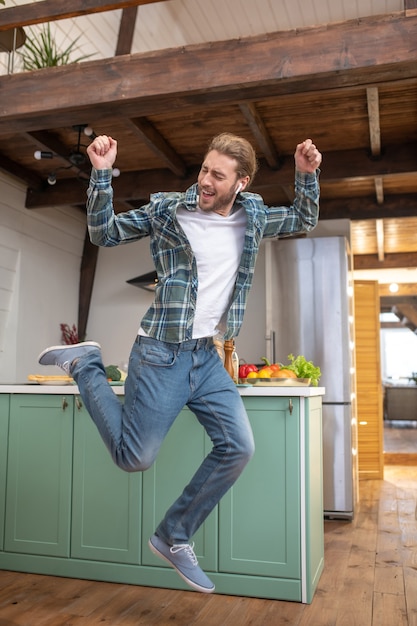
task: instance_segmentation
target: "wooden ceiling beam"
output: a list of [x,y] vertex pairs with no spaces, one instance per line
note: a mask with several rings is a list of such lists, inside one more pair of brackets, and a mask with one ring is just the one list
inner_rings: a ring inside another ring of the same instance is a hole
[[417,194],[400,194],[393,196],[386,196],[383,205],[378,204],[373,197],[351,197],[347,203],[346,198],[329,200],[322,199],[320,205],[320,219],[345,219],[358,220],[395,218],[406,217],[417,217]]
[[[45,121],[53,110],[56,127],[64,126],[81,111],[95,123],[100,116],[119,115],[144,117],[172,111],[173,100],[177,110],[189,106],[214,106],[228,103],[264,100],[286,93],[311,92],[351,86],[376,84],[381,81],[417,78],[417,50],[414,45],[417,17],[395,16],[371,18],[288,32],[183,47],[81,63],[0,77],[2,97],[0,112],[0,134],[33,129],[43,120],[43,129],[49,125]],[[73,91],[67,86],[77,84],[77,107],[74,106]]]
[[379,293],[380,297],[394,297],[399,298],[417,295],[417,283],[398,283],[399,290],[397,294],[393,294],[389,288],[389,283],[381,283],[379,286]]
[[384,253],[385,255],[384,246],[384,223],[383,219],[378,218],[375,223],[376,231],[377,251],[378,261],[384,261]]
[[86,340],[87,327],[96,269],[99,247],[92,244],[87,229],[86,230],[80,272],[79,291],[78,318],[77,324],[80,341]]
[[354,255],[354,270],[387,269],[417,267],[417,253],[411,252],[403,253],[389,254],[385,255],[384,261],[379,261],[375,255]]
[[[114,191],[114,197],[117,201],[137,203],[138,199],[148,201],[150,193],[167,189],[179,191],[184,190],[197,180],[198,172],[200,167],[191,169],[186,178],[180,178],[167,169],[130,172],[122,172],[120,177],[113,179],[112,184]],[[34,209],[49,206],[65,205],[70,206],[85,203],[86,197],[86,191],[83,185],[75,185],[73,181],[59,180],[55,186],[37,189],[29,187],[26,198],[26,208]]]
[[[417,172],[417,164],[414,144],[404,144],[400,146],[389,146],[381,160],[373,161],[364,151],[340,151],[325,155],[326,165],[321,175],[321,184],[335,182],[347,184],[360,178],[365,180],[364,171],[372,179],[388,175],[392,178],[405,172]],[[187,174],[179,164],[179,173],[174,172],[174,156],[168,154],[166,161],[171,159],[173,166],[168,170],[163,168],[144,172],[123,172],[119,178],[114,180],[115,199],[119,201],[136,201],[140,198],[147,199],[151,193],[167,188],[177,190],[185,189],[196,180],[200,166],[200,162],[189,169]],[[398,197],[398,207],[391,196],[386,196],[382,205],[375,198],[351,197],[348,204],[343,199],[321,200],[321,215],[323,219],[333,219],[337,217],[349,217],[353,219],[366,219],[380,217],[413,216],[417,215],[417,196],[413,194],[403,194]],[[294,180],[294,163],[292,157],[284,160],[279,172],[271,170],[264,161],[260,160],[260,167],[255,179],[252,189],[264,196],[266,202],[270,204],[275,202],[277,188],[293,188]],[[80,204],[85,202],[84,188],[75,185],[67,187],[59,181],[53,189],[33,186],[27,192],[27,208],[34,208],[64,204]],[[164,144],[158,148],[162,159]],[[142,124],[142,132],[148,132]]]
[[254,103],[240,103],[239,107],[250,128],[255,139],[269,166],[273,169],[278,169],[281,165],[280,158],[271,137],[266,128],[261,116],[260,116]]
[[[326,160],[321,177],[321,182],[336,182],[360,180],[369,177],[375,179],[374,184],[377,179],[388,175],[393,176],[397,174],[406,173],[417,172],[417,154],[415,144],[411,143],[395,145],[389,145],[385,146],[384,153],[379,159],[372,159],[367,151],[363,150],[346,150],[334,151],[323,156]],[[286,159],[286,164],[293,167],[293,161],[291,156],[291,159]]]
[[375,185],[376,201],[377,199],[378,204],[383,204],[384,198],[384,191],[383,180],[382,176],[376,176],[374,181]]
[[6,30],[19,27],[71,18],[97,13],[121,9],[164,1],[165,0],[123,0],[116,2],[110,2],[106,0],[45,0],[38,2],[32,2],[17,6],[6,8],[2,8],[0,12],[0,31]]
[[123,9],[119,29],[118,38],[115,55],[118,56],[131,53],[136,23],[138,8],[137,6],[134,6]]
[[181,158],[168,143],[165,139],[153,125],[150,121],[145,118],[136,118],[126,121],[132,130],[162,162],[166,166],[177,176],[181,178],[185,177],[187,173],[187,167]]
[[381,151],[381,136],[380,127],[379,104],[379,93],[377,87],[369,87],[366,89],[367,97],[367,101],[369,124],[370,146],[372,156],[376,157],[380,155]]
[[[23,134],[28,140],[33,142],[34,146],[41,151],[49,151],[53,153],[54,157],[67,165],[75,166],[73,162],[72,162],[70,157],[71,153],[71,149],[53,134],[47,131],[33,131],[35,132],[23,133]],[[77,135],[75,130],[74,132],[74,148],[76,147],[77,141]],[[52,164],[51,170],[56,169]],[[85,150],[81,153],[85,155]],[[87,155],[84,160],[88,160]]]
[[1,170],[17,178],[21,181],[23,181],[27,184],[29,188],[41,189],[44,183],[40,177],[36,175],[33,171],[13,161],[4,155],[0,154],[0,170]]
[[[346,218],[355,220],[380,218],[417,216],[417,194],[402,194],[393,196],[386,195],[382,205],[377,202],[374,197],[351,197],[347,203],[345,198],[327,200],[322,197],[320,212],[321,219],[329,219]],[[114,200],[136,204],[141,200],[146,201],[151,193],[164,189],[183,190],[196,181],[200,165],[196,164],[188,170],[187,174],[183,179],[167,169],[127,172],[122,172],[121,176],[113,180]],[[72,205],[85,203],[85,188],[63,180],[53,187],[27,190],[26,208],[40,208],[45,206]],[[268,205],[276,203],[277,191],[294,185],[294,168],[293,159],[287,159],[279,172],[273,171],[260,160],[260,167],[251,190],[261,194]],[[321,178],[322,186],[325,182],[327,170],[333,168],[335,161],[340,159],[345,165],[344,180],[348,183],[350,172],[346,169],[350,163],[350,153],[333,153],[326,158],[328,164],[322,174]],[[336,163],[336,173],[340,169]]]
[[[363,150],[336,151],[325,155],[326,165],[321,175],[321,183],[340,183],[347,184],[356,180],[365,180],[371,178],[376,181],[387,175],[392,179],[405,173],[417,173],[417,159],[415,145],[411,143],[386,147],[384,154],[379,160],[370,159],[368,154]],[[159,155],[172,172],[163,169],[147,172],[145,177],[139,172],[123,172],[118,181],[118,200],[127,201],[140,197],[145,198],[161,188],[182,189],[188,180],[184,163],[171,147],[169,152],[166,143],[161,137],[159,144],[154,134],[153,138],[143,119],[140,131],[138,119],[135,117],[137,124],[133,127],[143,141],[147,132],[146,140],[151,148]],[[292,157],[283,160],[279,173],[269,168],[262,159],[255,181],[258,192],[274,194],[277,186],[292,189],[294,182],[294,162]],[[377,207],[381,208],[381,217],[383,217],[385,202],[381,205],[381,194],[374,200],[351,199],[356,219],[360,219],[361,203],[372,204],[371,212],[373,216],[377,215]],[[51,134],[27,133],[27,136],[42,140],[45,145],[64,156],[67,154],[67,149],[52,143]],[[49,205],[48,195],[43,200],[36,192],[28,206],[39,207],[44,200]],[[16,176],[15,165],[8,159],[4,164],[3,169]],[[141,186],[143,190],[138,196],[135,181],[143,179]],[[84,197],[77,196],[69,204],[76,204],[84,202]],[[335,199],[331,208],[331,212],[342,201]],[[407,200],[405,212],[408,216],[411,209]],[[193,170],[197,173],[201,163],[196,163]],[[62,194],[65,201],[67,191],[63,190]],[[34,191],[42,185],[32,185]],[[76,185],[72,193],[78,194]],[[57,185],[55,190],[57,194],[60,185]],[[391,214],[391,206],[386,210]],[[32,198],[30,189],[28,198]],[[56,204],[61,204],[57,198]]]

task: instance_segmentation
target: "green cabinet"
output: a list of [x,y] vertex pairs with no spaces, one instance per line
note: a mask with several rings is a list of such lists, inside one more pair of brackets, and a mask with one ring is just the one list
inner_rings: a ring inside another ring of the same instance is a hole
[[[143,507],[142,542],[143,564],[161,567],[170,567],[148,550],[148,541],[167,510],[180,494],[212,447],[211,441],[191,411],[183,410],[175,421],[162,445],[157,458],[152,467],[143,474]],[[195,551],[202,568],[208,571],[217,571],[218,567],[217,552],[217,508],[209,516],[193,538],[195,545]]]
[[4,529],[5,509],[6,487],[7,464],[8,452],[8,435],[9,413],[9,408],[10,400],[9,395],[0,395],[0,550],[3,550],[4,544]]
[[[78,395],[15,394],[10,397],[10,428],[8,453],[5,526],[5,550],[18,553],[139,564],[140,554],[141,474],[125,474],[114,465]],[[9,402],[9,396],[1,395],[0,400]],[[4,465],[7,458],[6,453],[0,460]],[[0,428],[6,428],[3,421],[0,417]],[[6,476],[6,469],[1,475]]]
[[135,564],[140,563],[140,530],[142,477],[141,473],[126,473],[119,469],[113,462],[79,396],[74,398],[74,436],[72,521],[71,542],[71,556],[75,558]]
[[[321,398],[275,397],[245,397],[244,401],[253,430],[256,446],[255,455],[237,482],[221,501],[194,538],[196,552],[200,564],[216,584],[216,591],[220,593],[277,598],[298,601],[311,602],[323,565],[324,546],[323,541],[322,462]],[[185,409],[179,415],[161,449],[154,466],[143,475],[142,564],[162,568],[168,567],[149,552],[146,543],[165,511],[187,483],[210,448],[211,444],[192,413]],[[169,586],[161,575],[160,586]]]
[[[0,395],[0,527],[4,526],[0,548],[0,568],[152,586],[187,589],[185,584],[172,569],[150,552],[147,543],[167,509],[181,492],[211,448],[211,442],[193,414],[187,408],[181,412],[168,434],[152,467],[144,473],[126,473],[115,466],[77,392],[73,387],[67,394],[21,393]],[[321,396],[308,391],[290,396],[264,394],[244,388],[242,394],[255,437],[255,455],[231,490],[226,494],[193,538],[199,562],[215,584],[217,593],[311,602],[323,568],[324,548],[322,486],[322,451]]]
[[60,395],[20,394],[11,396],[10,405],[9,442],[6,499],[5,534],[4,549],[14,552],[68,557],[70,553],[70,536],[72,453],[73,422],[72,417],[72,398],[67,399]]
[[254,434],[256,447],[255,454],[242,476],[222,500],[220,506],[220,567],[222,571],[277,577],[300,578],[300,470],[298,442],[299,438],[299,414],[298,403],[290,412],[288,398],[264,398],[262,404],[254,398],[248,398],[245,403]]

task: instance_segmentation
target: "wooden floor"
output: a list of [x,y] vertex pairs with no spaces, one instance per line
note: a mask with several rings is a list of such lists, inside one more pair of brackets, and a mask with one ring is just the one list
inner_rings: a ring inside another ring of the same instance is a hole
[[417,493],[417,466],[386,466],[384,480],[368,480],[360,482],[360,508],[353,522],[339,521],[325,521],[325,568],[311,606],[296,603],[184,592],[0,571],[0,626],[195,626],[417,626],[417,530],[416,515]]
[[417,454],[417,421],[384,421],[384,453],[408,453]]

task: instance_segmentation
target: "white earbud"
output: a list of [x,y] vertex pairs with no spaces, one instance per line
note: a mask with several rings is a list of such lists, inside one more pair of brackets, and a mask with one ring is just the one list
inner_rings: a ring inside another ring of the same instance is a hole
[[235,192],[235,194],[237,194],[241,191],[242,187],[242,183],[238,183],[240,184],[236,187]]

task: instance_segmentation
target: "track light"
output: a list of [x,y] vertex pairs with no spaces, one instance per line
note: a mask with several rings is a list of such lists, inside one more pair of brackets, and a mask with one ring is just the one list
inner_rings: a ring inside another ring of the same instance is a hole
[[54,155],[53,152],[49,151],[44,151],[38,150],[34,152],[34,157],[36,160],[47,159],[52,159]]
[[[83,166],[88,164],[89,159],[85,150],[88,146],[81,143],[82,133],[92,141],[97,137],[97,136],[92,127],[86,124],[80,124],[72,126],[72,129],[78,132],[78,139],[77,144],[70,149],[68,154],[64,156],[50,151],[37,150],[33,153],[36,160],[47,159],[52,159],[55,155],[64,159],[70,164],[66,167],[59,167],[49,174],[47,179],[48,185],[55,185],[57,181],[57,172],[62,169],[68,169],[75,168],[78,172],[78,178],[81,180],[88,176],[86,170]],[[120,176],[120,171],[118,168],[114,168],[111,175],[116,178]]]
[[97,136],[94,131],[90,126],[86,126],[84,129],[84,134],[92,140],[94,140]]

